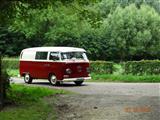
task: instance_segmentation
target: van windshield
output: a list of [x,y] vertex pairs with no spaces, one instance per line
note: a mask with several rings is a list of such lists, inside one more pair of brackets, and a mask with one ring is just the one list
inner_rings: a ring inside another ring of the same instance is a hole
[[87,57],[85,52],[64,52],[62,53],[61,54],[61,59],[64,61],[71,61],[69,60],[73,61],[71,60],[76,61],[78,61],[76,60],[81,61],[88,61]]

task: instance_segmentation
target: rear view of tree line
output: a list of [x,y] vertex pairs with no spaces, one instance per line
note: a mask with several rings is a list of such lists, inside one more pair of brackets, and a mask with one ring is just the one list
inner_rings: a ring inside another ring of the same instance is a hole
[[90,59],[95,60],[129,60],[152,59],[160,59],[160,0],[56,0],[58,1],[50,0],[31,0],[25,1],[27,0],[2,0],[0,4],[1,11],[0,14],[0,50],[3,54],[11,56],[15,56],[19,55],[20,51],[26,47],[41,46],[70,46],[81,47],[86,49]]

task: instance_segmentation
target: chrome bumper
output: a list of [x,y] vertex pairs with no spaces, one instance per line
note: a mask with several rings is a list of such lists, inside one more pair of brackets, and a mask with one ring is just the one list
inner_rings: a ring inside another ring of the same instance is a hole
[[70,82],[79,81],[88,80],[92,78],[90,77],[81,77],[77,78],[66,78],[60,81],[66,82]]

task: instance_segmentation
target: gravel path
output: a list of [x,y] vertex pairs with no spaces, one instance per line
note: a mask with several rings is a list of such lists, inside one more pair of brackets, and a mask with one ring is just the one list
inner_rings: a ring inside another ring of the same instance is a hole
[[[72,83],[63,83],[65,84],[58,87],[52,86],[47,81],[41,80],[43,81],[37,80],[31,85],[42,86],[52,88],[63,89],[75,92],[76,94],[66,95],[62,95],[58,96],[56,103],[57,108],[58,120],[160,120],[160,84],[158,83],[96,83],[86,82],[81,86],[76,86]],[[13,78],[13,82],[22,84],[24,83],[22,79],[20,78]]]

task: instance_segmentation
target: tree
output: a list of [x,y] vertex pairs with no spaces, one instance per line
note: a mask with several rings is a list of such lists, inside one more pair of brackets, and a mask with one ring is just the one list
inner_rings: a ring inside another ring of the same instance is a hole
[[[138,59],[155,59],[159,58],[159,24],[159,16],[158,10],[159,0],[154,1],[140,0],[79,0],[75,1],[67,0],[60,0],[56,1],[50,0],[42,1],[32,0],[15,0],[9,1],[7,0],[8,6],[10,6],[5,8],[6,4],[0,5],[3,11],[5,11],[4,13],[0,13],[0,18],[3,18],[6,14],[10,17],[6,17],[6,19],[2,20],[0,30],[0,50],[5,54],[12,56],[19,55],[20,51],[26,47],[43,46],[71,46],[82,47],[86,48],[89,55],[91,59],[111,60]],[[6,3],[4,0],[0,3]]]
[[160,47],[160,16],[156,13],[154,9],[146,5],[142,5],[140,9],[139,9],[133,4],[124,8],[118,7],[113,14],[110,14],[108,18],[103,21],[102,30],[103,32],[104,30],[104,36],[106,36],[106,39],[109,39],[108,43],[112,52],[110,53],[114,54],[113,58],[114,57],[116,56],[122,60],[126,59],[130,59],[134,58],[135,59],[139,59],[143,58],[145,59],[150,58],[152,55],[156,58],[160,58],[158,54],[159,50],[158,51],[158,47]]

